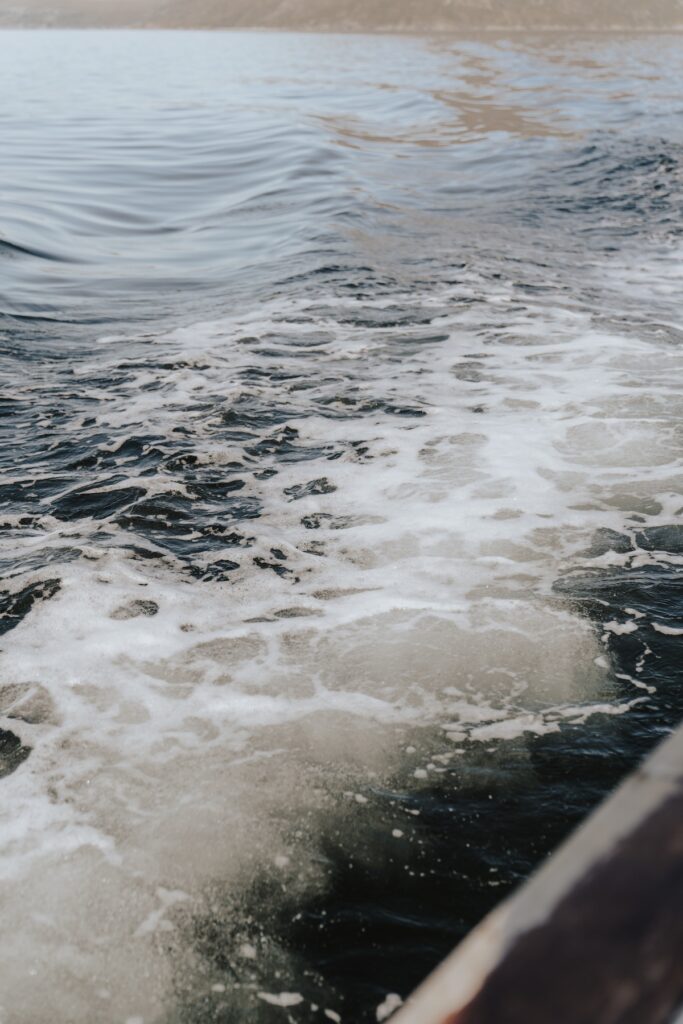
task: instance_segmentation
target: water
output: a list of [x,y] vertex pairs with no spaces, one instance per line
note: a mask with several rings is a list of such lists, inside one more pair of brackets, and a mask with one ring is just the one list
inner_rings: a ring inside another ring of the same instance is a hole
[[375,1021],[419,980],[680,718],[681,554],[680,392],[683,72],[679,44],[659,38],[431,41],[402,38],[246,34],[0,32],[0,294],[3,426],[0,759],[2,775],[0,1017],[4,1024]]

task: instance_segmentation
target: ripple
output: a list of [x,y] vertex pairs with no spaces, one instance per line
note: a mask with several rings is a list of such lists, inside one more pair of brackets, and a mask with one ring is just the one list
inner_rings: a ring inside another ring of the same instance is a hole
[[676,647],[680,625],[680,130],[671,99],[679,66],[648,40],[538,44],[155,33],[15,36],[0,78],[16,98],[2,114],[4,181],[0,204],[3,259],[0,488],[0,763],[5,809],[0,876],[7,889],[2,999],[27,1019],[106,1017],[168,1021],[270,1020],[285,1004],[293,1021],[317,1020],[313,1004],[349,1020],[370,1021],[390,991],[403,993],[547,853],[683,713]]

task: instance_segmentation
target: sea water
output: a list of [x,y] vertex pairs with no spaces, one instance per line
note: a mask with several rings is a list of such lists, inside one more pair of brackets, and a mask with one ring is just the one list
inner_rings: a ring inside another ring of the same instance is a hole
[[489,908],[510,891],[681,716],[681,430],[683,67],[679,43],[658,38],[425,39],[250,33],[0,32],[0,336],[2,343],[0,758],[1,815],[0,1020],[5,1024],[189,1024],[381,1020]]

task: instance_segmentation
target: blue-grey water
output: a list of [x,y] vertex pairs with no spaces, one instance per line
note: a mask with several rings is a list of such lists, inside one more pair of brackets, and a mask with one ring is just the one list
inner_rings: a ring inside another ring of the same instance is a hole
[[381,1020],[480,917],[510,891],[680,718],[683,552],[681,442],[683,75],[680,42],[656,36],[461,40],[250,33],[0,32],[0,339],[2,346],[0,753],[1,1024],[210,1024]]

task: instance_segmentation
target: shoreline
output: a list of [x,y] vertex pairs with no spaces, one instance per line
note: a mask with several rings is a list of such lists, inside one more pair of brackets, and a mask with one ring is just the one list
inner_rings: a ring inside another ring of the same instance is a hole
[[379,36],[416,38],[467,39],[485,37],[523,37],[527,38],[560,36],[581,39],[588,37],[626,37],[683,35],[683,23],[674,26],[657,28],[635,27],[592,27],[578,28],[558,26],[536,28],[505,26],[495,26],[476,28],[431,28],[419,29],[395,27],[379,28],[368,28],[262,25],[219,25],[205,24],[187,25],[156,23],[135,24],[123,23],[82,24],[16,23],[0,21],[0,31],[15,32],[34,32],[38,31],[61,32],[169,32],[254,33],[292,35]]
[[191,5],[179,0],[18,0],[0,12],[0,27],[20,29],[112,29],[275,31],[354,35],[363,34],[438,36],[521,34],[679,34],[683,32],[683,0],[644,0],[636,6],[623,5],[623,0],[518,0],[513,4],[505,0],[423,0],[419,7],[411,0],[298,0],[192,0]]

